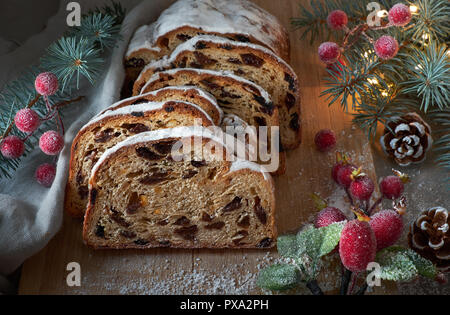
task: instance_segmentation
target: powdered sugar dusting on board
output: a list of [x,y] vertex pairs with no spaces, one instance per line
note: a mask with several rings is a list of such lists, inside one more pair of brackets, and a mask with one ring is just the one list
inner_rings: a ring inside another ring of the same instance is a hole
[[[166,258],[160,265],[155,266],[147,255],[139,255],[130,259],[117,256],[115,260],[110,261],[105,269],[96,274],[83,275],[82,286],[73,290],[73,294],[82,294],[94,291],[98,292],[98,287],[101,287],[104,294],[141,295],[173,295],[177,294],[196,295],[239,295],[257,293],[262,293],[256,286],[256,281],[260,270],[277,261],[273,254],[269,252],[256,258],[256,267],[252,254],[244,254],[239,261],[234,264],[221,263],[213,268],[207,266],[200,257],[194,258],[192,264],[192,269],[186,270],[176,270],[177,258]],[[123,265],[127,265],[127,270],[133,273],[133,276],[124,275]],[[161,268],[161,264],[167,266]],[[174,271],[169,274],[168,270]]]

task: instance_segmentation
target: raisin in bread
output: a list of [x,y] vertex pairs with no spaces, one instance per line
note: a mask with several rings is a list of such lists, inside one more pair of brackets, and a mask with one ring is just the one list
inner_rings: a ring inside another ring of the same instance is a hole
[[212,120],[204,110],[195,104],[177,101],[170,101],[166,102],[153,102],[123,107],[108,111],[101,115],[96,117],[80,130],[72,144],[69,177],[66,188],[65,203],[65,210],[74,217],[82,217],[85,211],[88,198],[88,180],[90,176],[92,167],[106,150],[125,139],[136,134],[148,131],[165,128],[172,128],[178,126],[190,126],[199,122],[205,126],[213,126]]
[[[274,106],[269,95],[264,89],[252,82],[241,77],[228,73],[199,69],[175,69],[159,72],[149,79],[143,89],[143,93],[147,93],[151,91],[169,86],[188,85],[193,85],[201,88],[212,94],[216,99],[218,104],[223,110],[225,114],[231,114],[236,115],[245,121],[248,125],[258,127],[268,127],[269,132],[266,140],[261,135],[258,139],[267,144],[269,154],[270,153],[277,151],[276,157],[278,161],[271,160],[267,163],[267,158],[261,159],[258,157],[257,161],[266,164],[271,164],[270,171],[277,175],[283,174],[285,170],[284,167],[279,168],[275,171],[273,165],[279,163],[281,167],[284,165],[285,156],[281,146],[277,146],[276,143],[280,143],[279,138],[279,127],[278,108]],[[272,137],[278,138],[272,142]],[[280,140],[282,145],[283,139]]]
[[223,36],[241,42],[250,42],[262,45],[270,49],[289,62],[289,38],[285,29],[275,17],[251,2],[244,0],[181,0],[165,10],[154,24],[140,27],[132,38],[125,57],[125,67],[128,75],[133,82],[143,67],[151,61],[171,53],[178,45],[199,34],[211,34]]
[[[178,128],[153,131],[131,137],[105,152],[93,169],[90,181],[90,200],[84,223],[83,236],[86,244],[97,249],[147,248],[158,247],[189,248],[265,248],[272,247],[276,238],[274,185],[270,177],[258,164],[241,160],[227,161],[230,156],[222,140],[199,128],[180,127]],[[182,156],[173,153],[172,148],[174,144],[180,145],[177,151]]]
[[224,113],[213,96],[209,93],[199,88],[192,86],[170,86],[165,88],[164,88],[140,95],[122,100],[112,105],[100,113],[99,115],[103,114],[107,111],[115,110],[122,107],[151,102],[178,101],[182,101],[195,104],[201,107],[212,119],[215,125],[220,126],[221,124]]
[[144,68],[135,83],[133,92],[136,96],[148,80],[157,72],[164,70],[176,68],[195,68],[228,71],[254,82],[263,88],[271,95],[272,99],[279,109],[281,134],[284,148],[289,149],[297,148],[301,140],[300,115],[300,89],[296,74],[288,64],[269,50],[259,45],[244,43],[239,43],[215,36],[204,35],[195,37],[177,47],[171,56],[151,63]]

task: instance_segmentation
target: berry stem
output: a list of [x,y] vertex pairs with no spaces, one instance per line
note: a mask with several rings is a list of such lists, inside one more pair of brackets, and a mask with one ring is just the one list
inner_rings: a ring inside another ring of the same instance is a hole
[[358,274],[353,274],[351,285],[349,290],[348,295],[351,295],[354,289],[356,282],[358,278]]
[[343,266],[342,265],[343,270],[341,278],[341,285],[340,294],[343,295],[347,295],[347,293],[350,281],[352,274],[352,272],[347,269]]
[[368,288],[368,284],[366,283],[354,294],[357,295],[365,295],[366,292]]
[[[76,102],[80,101],[85,98],[83,97],[85,96],[80,96],[72,100],[65,101],[59,102],[60,103],[54,105],[53,108],[59,108]],[[9,135],[14,125],[14,120],[12,120],[9,125],[5,131],[3,135],[0,136],[0,142]],[[26,108],[32,108],[39,100],[42,96],[43,95],[37,94],[35,98],[28,104]],[[46,121],[53,118],[54,112],[53,114],[50,110],[45,117],[44,116],[43,121]],[[25,139],[27,139],[34,133],[29,133]],[[62,124],[62,121],[60,117],[59,117],[59,118]]]
[[370,208],[368,212],[368,215],[371,216],[373,212],[381,203],[383,199],[383,197],[379,197],[381,198],[378,198],[375,202]]
[[309,281],[306,285],[309,290],[310,290],[313,295],[324,295],[323,291],[322,290],[318,284],[317,280],[311,280],[313,281]]
[[349,199],[351,206],[354,206],[354,202],[353,198],[350,193],[348,189],[345,189],[345,191]]

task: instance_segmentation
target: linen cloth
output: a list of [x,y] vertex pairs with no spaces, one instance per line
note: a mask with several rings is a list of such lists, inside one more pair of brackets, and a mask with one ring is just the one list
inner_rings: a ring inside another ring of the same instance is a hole
[[[85,81],[77,94],[87,96],[83,102],[72,104],[63,110],[64,122],[67,131],[65,137],[65,146],[58,160],[56,178],[50,190],[41,186],[34,180],[34,172],[40,164],[51,161],[49,157],[45,156],[38,148],[27,157],[15,173],[13,179],[0,181],[0,284],[3,280],[1,275],[8,275],[18,268],[24,261],[44,248],[61,227],[63,214],[64,191],[67,179],[71,144],[78,131],[86,122],[101,110],[119,100],[119,96],[124,77],[123,58],[132,35],[138,26],[150,23],[156,19],[164,9],[168,7],[173,1],[169,0],[127,0],[122,2],[123,6],[130,9],[123,23],[121,31],[121,39],[110,55],[105,67],[105,72],[94,87]],[[49,20],[47,28],[41,33],[29,39],[26,43],[9,54],[0,57],[0,87],[17,76],[21,70],[34,63],[44,54],[46,48],[61,35],[67,28],[66,19],[68,12],[66,8],[68,1],[61,1],[58,13]],[[101,6],[108,1],[99,1],[85,0],[79,2],[83,12],[97,6]]]

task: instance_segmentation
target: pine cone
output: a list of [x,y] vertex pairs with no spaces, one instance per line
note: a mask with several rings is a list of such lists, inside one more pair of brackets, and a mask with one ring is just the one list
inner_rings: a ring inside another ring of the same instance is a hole
[[450,220],[447,209],[440,207],[434,207],[422,213],[421,215],[411,227],[409,235],[409,246],[419,254],[435,263],[438,269],[444,272],[450,271],[450,230],[449,228]]
[[401,117],[395,117],[388,123],[383,135],[380,140],[382,148],[387,155],[392,157],[400,166],[407,166],[413,163],[420,163],[425,159],[426,153],[431,147],[433,142],[431,135],[431,128],[417,113],[409,113]]

